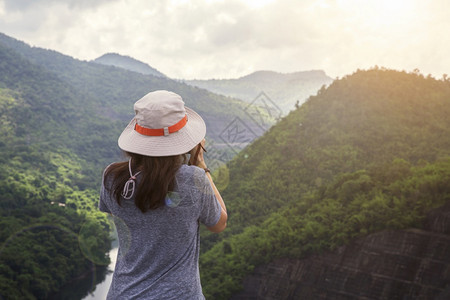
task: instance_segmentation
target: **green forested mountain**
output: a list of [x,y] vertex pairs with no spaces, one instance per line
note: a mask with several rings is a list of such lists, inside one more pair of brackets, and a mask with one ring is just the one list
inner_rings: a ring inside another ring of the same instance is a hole
[[[280,109],[283,115],[294,109],[296,105],[300,105],[311,95],[315,95],[320,88],[324,85],[329,85],[333,79],[326,75],[324,71],[317,70],[306,71],[283,74],[271,71],[258,71],[236,79],[220,79],[198,80],[187,80],[186,83],[212,91],[212,92],[240,99],[250,103],[259,101],[259,94],[264,93],[263,101],[271,101]],[[265,100],[266,97],[271,100]]]
[[[302,257],[344,244],[353,238],[384,229],[419,226],[426,211],[450,201],[450,82],[416,74],[380,69],[357,72],[334,82],[311,97],[214,174],[228,207],[229,223],[227,230],[219,236],[202,231],[201,277],[206,297],[212,299],[227,299],[241,287],[242,279],[257,266],[278,257]],[[116,138],[133,114],[132,105],[136,99],[153,89],[170,89],[182,95],[188,105],[204,115],[208,126],[208,138],[219,144],[224,127],[235,120],[251,123],[245,104],[165,78],[151,76],[93,63],[79,61],[56,52],[32,47],[0,34],[0,207],[0,296],[7,299],[44,299],[67,282],[92,267],[92,262],[101,266],[109,261],[104,254],[109,246],[109,224],[105,216],[95,210],[102,167],[119,156]]]
[[278,257],[298,258],[332,249],[354,238],[385,229],[419,227],[426,213],[431,209],[450,201],[450,92],[450,82],[426,77],[419,74],[380,69],[357,72],[334,82],[327,88],[323,88],[298,109],[292,112],[230,162],[222,174],[230,174],[222,194],[229,212],[229,225],[224,235],[206,235],[204,251],[201,257],[201,272],[206,295],[213,299],[227,299],[242,286],[242,279],[258,265],[266,263]]
[[[72,279],[96,266],[108,264],[109,259],[105,254],[110,248],[109,223],[104,214],[97,211],[98,191],[103,167],[120,157],[117,141],[118,136],[133,115],[133,103],[151,90],[166,89],[179,93],[187,104],[205,117],[208,127],[207,137],[211,146],[220,142],[220,132],[235,118],[248,119],[242,102],[221,96],[165,78],[146,75],[96,63],[80,61],[53,51],[32,47],[0,33],[0,167],[2,171],[0,175],[0,298],[11,299],[45,299]],[[224,153],[231,150],[216,148],[216,156],[225,161]]]
[[[109,225],[105,216],[96,210],[98,184],[92,179],[101,175],[97,161],[107,162],[102,156],[110,157],[116,155],[110,139],[96,135],[99,129],[114,127],[114,122],[97,116],[84,95],[46,70],[31,63],[23,57],[0,43],[0,167],[2,171],[0,175],[0,295],[6,299],[45,299],[71,279],[84,273],[92,268],[92,262],[101,265],[108,264],[108,258],[104,256],[110,246]],[[85,159],[91,156],[92,162]]]
[[[192,108],[204,117],[207,127],[207,137],[216,144],[222,143],[221,134],[226,127],[237,117],[244,122],[252,129],[257,127],[245,111],[247,104],[241,101],[222,96],[172,80],[168,78],[146,75],[111,66],[103,65],[92,62],[80,61],[51,50],[31,47],[24,43],[11,38],[0,33],[0,42],[22,55],[31,62],[55,74],[58,78],[84,94],[86,98],[95,108],[99,115],[122,121],[124,127],[133,116],[133,105],[136,100],[153,90],[163,89],[172,91],[181,95],[187,106]],[[255,138],[251,135],[247,139]]]

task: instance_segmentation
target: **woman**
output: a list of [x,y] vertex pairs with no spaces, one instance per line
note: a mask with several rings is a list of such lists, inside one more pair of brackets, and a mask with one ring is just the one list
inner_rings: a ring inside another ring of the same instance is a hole
[[[192,110],[187,108],[179,95],[166,91],[155,91],[146,95],[135,103],[134,108],[136,115],[119,137],[118,145],[129,157],[128,161],[113,164],[107,167],[104,173],[99,205],[100,210],[113,215],[119,238],[119,251],[116,265],[107,299],[204,299],[201,288],[198,263],[200,242],[199,233],[199,223],[203,223],[211,232],[220,232],[225,229],[227,218],[226,207],[212,179],[203,157],[206,127],[202,118]],[[190,165],[185,164],[188,155]]]

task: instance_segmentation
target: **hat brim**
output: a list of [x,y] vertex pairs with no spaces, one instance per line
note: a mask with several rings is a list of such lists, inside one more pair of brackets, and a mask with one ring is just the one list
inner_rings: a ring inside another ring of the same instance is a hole
[[167,136],[148,136],[140,134],[134,130],[136,122],[136,118],[133,118],[118,139],[118,145],[123,151],[149,156],[170,156],[184,154],[191,150],[202,141],[206,134],[206,126],[204,120],[196,112],[186,106],[185,108],[188,119],[186,125],[177,132],[171,133]]

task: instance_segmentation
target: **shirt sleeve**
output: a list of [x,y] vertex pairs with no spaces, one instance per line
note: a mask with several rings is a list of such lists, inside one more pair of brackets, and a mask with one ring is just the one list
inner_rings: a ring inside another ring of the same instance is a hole
[[219,202],[216,197],[209,181],[206,175],[203,170],[201,170],[203,179],[203,188],[201,204],[200,222],[209,227],[216,225],[220,218],[222,209]]

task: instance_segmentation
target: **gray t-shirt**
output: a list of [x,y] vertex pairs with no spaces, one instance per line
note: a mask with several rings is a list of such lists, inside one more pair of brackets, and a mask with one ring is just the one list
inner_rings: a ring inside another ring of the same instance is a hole
[[[193,166],[182,165],[176,176],[176,187],[174,192],[170,192],[163,207],[143,213],[134,205],[134,198],[128,200],[122,199],[120,207],[108,191],[102,185],[99,206],[100,211],[111,213],[118,232],[119,246],[117,261],[107,299],[204,299],[200,280],[198,263],[200,242],[199,229],[199,222],[209,227],[217,224],[221,214],[221,207],[203,170]],[[107,180],[106,185],[110,185],[112,180]]]

